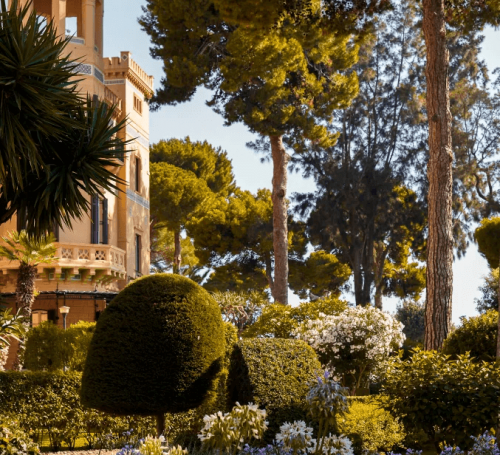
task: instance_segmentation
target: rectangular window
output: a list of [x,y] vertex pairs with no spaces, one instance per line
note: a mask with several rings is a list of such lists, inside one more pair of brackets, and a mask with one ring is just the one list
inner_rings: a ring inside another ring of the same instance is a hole
[[141,272],[141,236],[136,234],[135,237],[135,265],[136,273],[139,277],[140,276]]
[[133,97],[133,104],[134,110],[136,110],[141,116],[142,114],[142,101],[134,92]]
[[91,243],[96,244],[108,244],[108,234],[109,230],[108,221],[108,199],[101,199],[97,196],[93,196],[92,201],[91,213],[92,217],[91,222]]
[[140,158],[136,157],[135,170],[135,190],[136,192],[140,192],[140,182],[141,166],[141,162]]

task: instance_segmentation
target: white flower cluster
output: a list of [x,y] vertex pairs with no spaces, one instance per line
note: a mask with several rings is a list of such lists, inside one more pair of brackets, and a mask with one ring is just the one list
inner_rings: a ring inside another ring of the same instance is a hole
[[[305,322],[296,332],[296,336],[309,344],[317,351],[327,367],[337,374],[359,374],[359,370],[369,374],[394,351],[403,344],[405,337],[402,331],[403,325],[389,314],[375,308],[358,306],[349,308],[340,314],[333,316],[323,316],[319,319]],[[341,365],[343,360],[346,365]]]
[[211,415],[207,415],[203,418],[204,426],[198,436],[203,443],[205,447],[220,450],[221,452],[235,446],[241,449],[242,445],[253,438],[260,439],[267,428],[266,411],[259,409],[257,405],[241,405],[238,402],[231,412],[224,414],[220,412]]
[[5,347],[0,347],[0,371],[3,371],[8,358],[9,346],[3,346]]
[[[352,443],[348,438],[342,435],[338,436],[332,435],[330,435],[317,442],[315,441],[314,445],[309,449],[309,453],[313,453],[327,455],[353,455]],[[317,443],[319,447],[316,446]]]
[[315,439],[313,439],[313,430],[311,427],[307,427],[304,421],[296,421],[292,423],[286,422],[280,426],[280,433],[276,434],[275,438],[277,442],[282,442],[285,449],[289,450],[293,450],[293,454],[299,451],[304,451],[310,448],[315,443]]

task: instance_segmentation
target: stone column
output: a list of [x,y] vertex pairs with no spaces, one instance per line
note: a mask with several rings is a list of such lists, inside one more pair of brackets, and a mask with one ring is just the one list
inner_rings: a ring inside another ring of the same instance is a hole
[[83,12],[82,10],[83,24],[83,36],[85,40],[85,45],[93,50],[95,43],[95,0],[83,0],[82,2]]

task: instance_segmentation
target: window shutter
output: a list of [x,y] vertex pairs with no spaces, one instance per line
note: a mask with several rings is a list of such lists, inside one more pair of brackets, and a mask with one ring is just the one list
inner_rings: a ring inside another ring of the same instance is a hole
[[108,244],[108,234],[109,230],[108,225],[108,201],[107,199],[103,199],[102,204],[103,202],[103,221],[102,219],[103,227],[103,236],[102,243],[104,244]]
[[99,243],[99,200],[98,196],[93,196],[92,198],[91,215],[91,219],[92,223],[91,228],[91,244],[95,244]]

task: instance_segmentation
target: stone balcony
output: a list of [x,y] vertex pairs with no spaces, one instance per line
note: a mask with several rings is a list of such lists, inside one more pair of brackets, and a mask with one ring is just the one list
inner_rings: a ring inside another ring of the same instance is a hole
[[[83,279],[111,281],[126,279],[126,274],[125,251],[114,246],[110,245],[94,244],[72,243],[56,243],[57,249],[56,255],[56,260],[48,264],[41,264],[37,267],[39,276],[44,272],[48,274],[54,274],[54,277],[68,279],[79,276]],[[10,271],[14,271],[18,269],[18,261],[11,262],[4,258],[0,258],[0,265],[3,275],[8,275]]]

